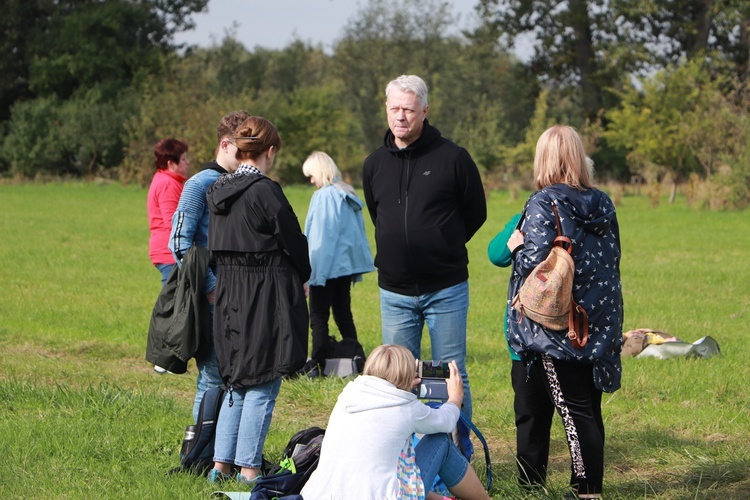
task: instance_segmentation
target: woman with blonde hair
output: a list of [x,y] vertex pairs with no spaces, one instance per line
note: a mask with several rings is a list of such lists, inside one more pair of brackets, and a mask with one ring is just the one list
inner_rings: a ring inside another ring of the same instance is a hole
[[235,479],[241,483],[251,484],[261,473],[262,451],[283,376],[294,373],[305,363],[307,352],[307,327],[309,319],[303,286],[310,274],[306,238],[302,233],[296,215],[279,185],[266,176],[282,143],[275,125],[263,117],[250,116],[239,127],[230,141],[237,149],[236,157],[241,163],[234,173],[222,175],[208,190],[206,196],[211,215],[209,230],[208,247],[216,258],[219,269],[215,291],[214,342],[221,377],[228,389],[217,424],[214,451],[214,468],[208,476],[209,483],[234,478],[229,474],[234,466],[241,468]]
[[[537,426],[548,425],[553,404],[562,418],[572,461],[570,484],[580,498],[597,498],[601,496],[604,466],[604,428],[601,409],[602,392],[614,392],[620,387],[621,373],[620,357],[623,314],[623,301],[619,268],[621,257],[619,228],[614,205],[608,195],[594,187],[593,172],[579,135],[571,126],[556,125],[544,132],[537,142],[534,164],[534,178],[537,189],[526,202],[520,222],[507,244],[512,254],[513,271],[510,278],[507,306],[509,344],[526,368],[512,373],[517,420],[518,456],[535,457],[535,463],[518,463],[522,473],[530,483],[545,483],[549,440],[521,435]],[[533,270],[549,253],[556,235],[556,218],[553,207],[557,207],[562,233],[572,241],[572,254],[575,264],[573,300],[587,312],[589,337],[584,346],[576,346],[568,337],[567,330],[553,330],[534,321],[513,306],[515,297]],[[539,400],[539,392],[545,392],[551,403]]]
[[311,358],[298,374],[312,378],[323,375],[326,360],[330,355],[331,341],[328,327],[330,311],[343,338],[357,343],[357,334],[351,310],[351,284],[362,280],[362,274],[374,271],[374,265],[365,231],[362,210],[364,206],[352,187],[341,179],[341,174],[333,159],[325,152],[315,151],[307,158],[302,167],[303,172],[318,189],[311,198],[305,225],[305,234],[308,240],[311,274],[309,282],[310,327],[312,332],[312,347]]
[[[448,435],[456,426],[463,397],[463,383],[455,361],[450,362],[450,377],[447,381],[449,399],[436,410],[420,402],[411,390],[418,384],[415,359],[407,348],[397,345],[382,345],[373,350],[366,361],[363,374],[347,385],[341,393],[329,419],[318,466],[300,493],[305,500],[351,499],[443,498],[432,492],[427,492],[438,474],[451,493],[462,499],[490,499],[474,470]],[[416,446],[412,446],[414,433],[425,434]]]

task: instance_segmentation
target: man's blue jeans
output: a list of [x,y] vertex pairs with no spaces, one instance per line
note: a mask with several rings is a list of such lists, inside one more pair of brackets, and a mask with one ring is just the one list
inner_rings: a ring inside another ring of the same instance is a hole
[[464,395],[462,413],[471,420],[472,413],[472,402],[468,376],[466,369],[466,331],[469,302],[469,293],[468,280],[457,285],[433,292],[417,296],[407,296],[380,289],[382,332],[382,340],[384,344],[397,344],[407,347],[417,359],[421,359],[421,343],[423,327],[427,324],[431,345],[431,355],[433,360],[451,361],[455,360],[463,379]]
[[222,404],[217,425],[214,452],[214,461],[218,462],[234,464],[241,467],[260,468],[262,464],[262,453],[264,444],[270,425],[272,415],[281,384],[281,377],[273,381],[255,386],[239,389],[233,389],[227,393]]
[[[196,359],[198,373],[196,381],[196,394],[194,399],[193,416],[195,422],[197,423],[201,401],[205,392],[211,388],[224,385],[219,370],[214,345],[212,341],[208,352],[200,360]],[[210,304],[211,325],[213,325],[214,304]]]
[[426,490],[429,491],[438,475],[447,488],[451,488],[460,482],[464,477],[469,467],[469,463],[458,448],[446,433],[426,435],[422,437],[415,448],[415,461],[419,469]]

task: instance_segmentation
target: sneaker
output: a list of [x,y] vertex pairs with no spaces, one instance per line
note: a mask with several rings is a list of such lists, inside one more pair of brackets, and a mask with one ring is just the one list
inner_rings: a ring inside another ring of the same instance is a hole
[[231,481],[235,479],[233,476],[224,473],[216,469],[211,469],[207,477],[207,483],[213,484],[222,482]]
[[257,480],[257,479],[262,476],[256,476],[255,478],[251,479],[246,478],[246,477],[239,472],[238,471],[236,478],[237,483],[241,485],[245,485],[254,486]]
[[158,374],[163,374],[167,372],[168,371],[164,368],[157,365],[154,365],[153,370]]

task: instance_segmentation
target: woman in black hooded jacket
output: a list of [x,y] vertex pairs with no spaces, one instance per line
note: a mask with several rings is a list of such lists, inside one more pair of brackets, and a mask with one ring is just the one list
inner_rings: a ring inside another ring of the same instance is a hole
[[214,458],[215,465],[209,476],[209,483],[227,479],[233,464],[241,468],[237,481],[250,484],[260,473],[263,446],[283,376],[299,370],[306,362],[309,319],[304,286],[310,275],[307,241],[291,206],[277,183],[266,176],[282,143],[277,130],[266,118],[251,116],[238,129],[231,142],[238,148],[237,157],[242,163],[233,174],[222,175],[207,191],[207,201],[210,211],[208,246],[216,258],[219,270],[215,292],[214,339],[220,374],[228,390],[217,424]]
[[[619,268],[621,256],[619,228],[613,203],[605,193],[595,188],[581,139],[572,127],[556,125],[544,132],[537,143],[534,164],[536,189],[527,201],[518,228],[507,244],[514,254],[508,294],[508,337],[510,345],[523,361],[525,372],[511,374],[517,403],[525,406],[516,410],[516,414],[534,415],[526,422],[517,422],[517,432],[533,427],[535,420],[548,422],[555,408],[562,418],[572,459],[571,485],[581,498],[597,498],[602,494],[604,429],[601,411],[602,392],[613,392],[620,387],[621,371],[620,357],[623,314],[623,303]],[[570,237],[575,268],[573,299],[588,315],[589,341],[582,347],[576,348],[567,336],[567,330],[557,331],[543,326],[527,317],[513,305],[516,295],[533,270],[549,253],[556,235],[556,220],[552,205],[557,207],[564,236]],[[532,482],[544,482],[549,446],[548,440],[536,450],[518,450],[519,454],[539,457],[536,464],[518,464],[531,467],[526,472]],[[548,394],[550,402],[538,400],[539,389]]]

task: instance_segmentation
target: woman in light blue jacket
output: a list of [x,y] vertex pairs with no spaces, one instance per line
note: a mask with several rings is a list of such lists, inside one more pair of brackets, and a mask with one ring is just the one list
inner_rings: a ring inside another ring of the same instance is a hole
[[323,152],[313,152],[303,164],[303,173],[319,188],[312,196],[305,224],[305,234],[308,240],[310,262],[312,270],[309,285],[310,326],[312,331],[312,357],[299,373],[312,378],[322,375],[330,348],[328,323],[331,310],[335,322],[343,338],[357,340],[357,335],[351,311],[351,284],[362,280],[361,275],[375,269],[368,241],[366,237],[362,212],[364,204],[357,196],[353,187],[342,181],[340,171],[331,157]]

